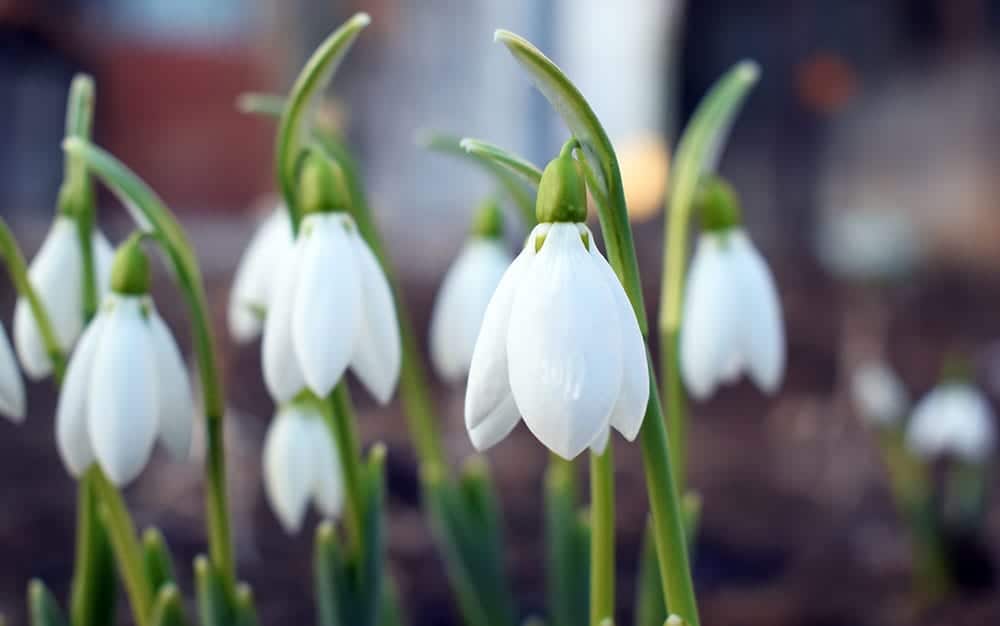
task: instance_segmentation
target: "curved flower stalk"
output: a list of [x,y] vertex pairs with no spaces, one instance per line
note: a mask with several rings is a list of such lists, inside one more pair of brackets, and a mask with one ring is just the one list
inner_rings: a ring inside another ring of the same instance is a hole
[[264,377],[271,395],[280,403],[289,401],[305,387],[320,397],[328,396],[349,366],[378,401],[384,404],[390,399],[399,377],[401,358],[399,328],[391,289],[375,255],[359,233],[353,218],[343,210],[348,206],[339,167],[314,152],[302,172],[303,187],[317,186],[315,204],[308,207],[294,246],[287,250],[275,275],[278,285],[265,325],[262,346]]
[[439,375],[447,381],[456,382],[464,378],[468,373],[477,339],[487,306],[501,278],[512,260],[503,240],[502,215],[498,206],[491,198],[479,209],[471,235],[445,276],[435,301],[430,323],[430,344],[432,361]]
[[[29,276],[43,304],[48,311],[61,348],[67,352],[71,351],[84,327],[83,299],[84,289],[84,272],[81,264],[82,252],[75,219],[65,215],[58,215],[37,254],[29,266]],[[24,298],[17,298],[14,317],[14,341],[21,364],[30,378],[37,380],[52,374],[52,364],[29,304]],[[94,228],[91,236],[98,295],[102,297],[107,293],[113,252],[110,244],[101,232]]]
[[263,461],[265,490],[272,507],[287,532],[296,533],[300,530],[310,499],[324,516],[334,519],[342,513],[344,502],[344,487],[340,460],[328,428],[314,398],[304,398],[292,402],[280,408],[271,423],[264,444]]
[[990,458],[996,448],[996,418],[983,392],[969,384],[953,382],[943,384],[927,394],[915,407],[906,433],[906,443],[913,452],[927,460],[947,455],[951,455],[961,461],[974,464],[983,463]]
[[697,398],[707,398],[722,383],[733,383],[744,371],[766,394],[775,392],[782,378],[785,364],[785,339],[780,303],[774,279],[764,260],[740,224],[734,196],[728,186],[712,178],[707,183],[702,206],[707,218],[690,269],[680,341],[681,371],[687,388]]
[[130,483],[146,465],[156,439],[160,438],[175,457],[186,458],[189,452],[194,410],[192,395],[183,358],[166,325],[157,312],[149,295],[149,266],[138,237],[133,237],[121,246],[116,256],[112,290],[71,356],[56,415],[57,443],[65,464],[74,476],[81,477],[92,462],[97,462],[114,484],[121,486]]
[[892,428],[900,425],[909,407],[909,395],[904,385],[895,372],[885,363],[873,361],[862,363],[852,372],[850,384],[851,395],[856,409],[863,420],[870,425],[880,428]]
[[227,311],[229,329],[232,336],[238,343],[247,343],[261,334],[269,302],[275,289],[275,269],[287,250],[294,244],[291,224],[287,209],[283,206],[278,206],[262,221],[240,259],[234,278]]

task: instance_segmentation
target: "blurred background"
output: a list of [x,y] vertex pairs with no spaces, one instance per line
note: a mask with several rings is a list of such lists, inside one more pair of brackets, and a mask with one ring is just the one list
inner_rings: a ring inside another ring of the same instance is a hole
[[[0,209],[30,254],[49,226],[62,171],[60,148],[67,91],[73,73],[86,70],[97,80],[95,140],[135,170],[180,214],[204,265],[223,355],[231,410],[227,435],[240,572],[255,588],[263,624],[310,622],[310,533],[287,537],[266,505],[260,483],[260,448],[272,407],[260,378],[258,346],[236,347],[223,329],[231,273],[260,213],[272,206],[274,121],[239,114],[233,102],[245,90],[285,92],[313,46],[355,10],[374,17],[333,83],[334,114],[363,164],[370,196],[421,329],[425,329],[439,279],[461,245],[472,208],[494,187],[487,177],[467,164],[423,149],[413,139],[421,128],[484,138],[545,164],[568,132],[491,34],[499,26],[526,36],[559,63],[590,101],[619,151],[650,308],[657,298],[670,151],[686,120],[710,84],[736,61],[750,57],[762,65],[763,76],[738,119],[719,169],[741,193],[746,221],[777,275],[788,330],[789,368],[781,393],[768,399],[744,382],[693,408],[690,482],[704,497],[703,529],[695,549],[695,574],[706,624],[796,626],[1000,623],[1000,600],[993,587],[993,561],[1000,556],[1000,508],[991,507],[981,534],[960,560],[962,591],[940,607],[918,607],[910,594],[910,556],[904,528],[893,508],[876,444],[854,411],[847,390],[853,364],[883,358],[896,369],[915,398],[935,385],[946,357],[959,351],[972,361],[977,382],[995,404],[1000,398],[1000,119],[1000,3],[983,0],[814,0],[738,3],[715,0],[510,0],[503,2],[452,0],[0,0]],[[51,386],[32,386],[27,424],[0,423],[0,613],[22,624],[27,580],[38,575],[63,594],[71,576],[74,485],[54,450]],[[399,405],[378,409],[358,393],[363,438],[389,443],[390,557],[405,607],[416,625],[460,623],[418,505],[418,483]],[[540,480],[547,455],[523,428],[489,454],[503,499],[511,573],[522,614],[544,613]],[[200,467],[159,461],[125,492],[139,525],[161,525],[188,577],[190,559],[203,548]],[[619,620],[628,625],[646,501],[637,450],[619,443]],[[461,418],[463,389],[438,384],[436,394],[450,455],[457,461],[472,453]],[[183,338],[187,320],[161,267],[157,281],[162,310]],[[117,240],[129,225],[105,191],[101,221]],[[12,311],[13,291],[3,282],[1,310]],[[511,210],[509,240],[523,237]]]

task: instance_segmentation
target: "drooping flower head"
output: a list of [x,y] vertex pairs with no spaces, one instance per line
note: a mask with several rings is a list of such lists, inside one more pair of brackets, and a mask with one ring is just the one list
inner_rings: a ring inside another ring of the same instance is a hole
[[701,198],[704,231],[700,236],[688,276],[680,341],[680,360],[682,377],[688,390],[697,398],[707,398],[722,383],[733,383],[745,372],[764,392],[774,392],[782,380],[785,364],[785,340],[780,302],[774,280],[766,263],[741,226],[735,196],[724,182],[711,180]]
[[916,406],[907,429],[906,442],[909,448],[926,460],[946,455],[953,455],[960,460],[973,463],[984,462],[992,455],[996,445],[996,418],[985,395],[970,383],[947,382],[930,391]]
[[472,358],[465,404],[466,427],[476,449],[490,448],[508,435],[522,418],[530,430],[546,447],[566,459],[572,459],[589,447],[602,453],[612,427],[632,441],[639,431],[648,399],[649,381],[645,349],[633,308],[617,276],[597,248],[592,233],[586,225],[586,190],[575,159],[567,152],[547,165],[540,185],[536,209],[540,224],[532,230],[522,251],[505,272],[488,305]]
[[431,319],[430,344],[432,361],[439,375],[447,381],[459,381],[468,373],[480,327],[488,304],[500,280],[512,260],[503,241],[502,212],[494,200],[490,199],[481,206],[472,230],[472,234],[446,275],[436,299]]
[[307,394],[281,407],[273,419],[265,440],[263,456],[264,486],[270,504],[287,532],[294,533],[300,530],[310,499],[324,516],[334,519],[343,511],[344,490],[341,464],[332,436],[317,405],[317,399]]
[[191,389],[182,355],[167,326],[157,312],[149,293],[149,262],[141,248],[141,239],[134,235],[120,247],[115,257],[111,280],[111,290],[71,356],[57,409],[56,422],[57,445],[64,462],[72,475],[80,477],[95,460],[114,484],[124,485],[132,481],[146,465],[158,437],[175,457],[183,460],[189,455],[194,409]]
[[906,388],[892,369],[886,364],[879,362],[865,362],[856,368],[851,377],[851,394],[856,408],[861,418],[872,426],[887,427],[898,424],[904,417],[910,401]]
[[[67,352],[71,351],[83,329],[83,285],[82,253],[75,218],[59,213],[55,219],[42,245],[29,266],[29,278],[50,317],[54,332],[61,348]],[[23,368],[30,378],[38,380],[52,373],[52,363],[26,298],[18,298],[15,308],[13,331],[15,347]],[[104,235],[95,228],[92,234],[92,249],[98,301],[107,293],[113,250]]]
[[302,206],[304,214],[294,246],[288,249],[280,263],[264,329],[262,347],[265,383],[278,404],[290,401],[305,387],[321,398],[327,396],[342,377],[349,366],[374,397],[381,403],[388,402],[398,381],[401,359],[400,335],[392,291],[376,256],[361,236],[353,219],[346,211],[348,196],[340,167],[313,152],[302,168]]
[[262,331],[269,301],[275,288],[276,267],[293,242],[291,222],[286,208],[278,205],[261,223],[239,261],[230,295],[228,310],[228,322],[231,335],[238,342],[245,343],[254,340]]

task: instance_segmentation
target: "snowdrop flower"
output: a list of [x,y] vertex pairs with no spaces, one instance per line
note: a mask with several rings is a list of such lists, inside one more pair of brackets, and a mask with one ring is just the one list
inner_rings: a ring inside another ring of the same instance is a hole
[[279,205],[260,225],[239,261],[230,295],[228,310],[228,324],[232,336],[237,342],[244,343],[254,340],[261,333],[270,297],[275,285],[275,268],[284,254],[293,244],[292,228],[287,209]]
[[680,340],[680,361],[682,377],[688,390],[700,400],[709,397],[720,384],[735,382],[744,371],[764,392],[773,393],[780,384],[785,364],[785,338],[779,298],[773,277],[764,260],[741,227],[735,198],[729,187],[720,181],[711,181],[702,201],[704,231],[700,236],[688,275]]
[[[29,278],[50,317],[54,332],[61,348],[67,352],[71,350],[83,329],[82,297],[83,291],[82,253],[78,238],[77,223],[73,218],[60,214],[55,219],[42,245],[29,267]],[[14,342],[19,359],[29,378],[38,380],[52,373],[52,365],[39,330],[26,298],[18,298],[15,309],[13,328]],[[106,238],[95,228],[92,235],[92,247],[99,302],[107,292],[110,268],[113,252]]]
[[191,389],[182,355],[168,328],[157,312],[149,295],[149,263],[140,246],[140,237],[133,236],[121,246],[115,258],[110,291],[98,314],[86,329],[70,359],[56,414],[57,445],[64,462],[73,475],[79,477],[95,460],[114,484],[122,486],[133,480],[145,466],[158,436],[176,458],[186,458],[189,454],[194,408]]
[[344,491],[341,465],[331,434],[320,413],[311,402],[298,401],[286,405],[279,409],[270,426],[265,440],[263,456],[264,486],[270,504],[287,532],[294,533],[300,530],[310,499],[324,516],[331,518],[339,516],[343,509]]
[[855,369],[851,378],[851,392],[856,408],[861,416],[868,424],[878,427],[889,427],[899,423],[908,408],[909,397],[906,389],[893,370],[881,362],[866,362]]
[[962,383],[946,383],[929,392],[916,406],[906,434],[906,443],[916,454],[928,459],[948,454],[968,462],[982,462],[987,460],[994,450],[996,437],[995,416],[984,394],[973,386]]
[[346,194],[339,168],[322,158],[313,156],[303,165],[303,188],[312,192],[301,194],[305,214],[295,243],[284,255],[275,277],[276,283],[264,328],[262,346],[264,376],[268,389],[278,404],[288,402],[306,387],[319,397],[326,397],[342,377],[349,366],[374,397],[383,404],[389,401],[398,380],[401,362],[400,336],[392,291],[375,255],[361,236],[353,219],[344,210]]
[[471,239],[467,242],[446,275],[436,299],[431,319],[430,343],[432,361],[441,378],[453,382],[458,381],[468,373],[477,336],[488,304],[501,278],[512,260],[502,240],[502,214],[494,201],[487,201],[478,214]]
[[2,326],[0,326],[0,413],[10,418],[17,423],[24,420],[26,406],[24,385],[17,364],[12,347]]
[[590,447],[596,452],[604,451],[611,426],[631,441],[637,436],[648,401],[649,383],[645,347],[631,303],[613,270],[597,249],[590,231],[583,222],[586,215],[586,192],[575,161],[569,154],[560,156],[546,167],[538,193],[537,212],[540,224],[530,233],[523,249],[504,274],[489,303],[474,350],[465,401],[465,422],[474,447],[483,451],[505,438],[522,417],[530,430],[548,449],[569,460]]

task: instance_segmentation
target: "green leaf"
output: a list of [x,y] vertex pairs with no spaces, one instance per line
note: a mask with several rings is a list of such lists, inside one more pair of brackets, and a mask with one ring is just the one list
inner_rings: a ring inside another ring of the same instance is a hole
[[203,555],[199,555],[194,561],[196,596],[199,618],[201,626],[231,626],[234,621],[234,614],[227,598],[224,582],[211,561]]
[[236,605],[236,626],[259,626],[259,622],[255,605],[254,597],[251,587],[246,583],[241,583],[237,586],[235,595]]
[[[515,172],[509,163],[502,163],[495,158],[503,150],[496,148],[496,154],[490,155],[471,152],[463,147],[463,138],[430,131],[423,131],[417,134],[417,143],[429,150],[458,157],[477,165],[489,173],[511,198],[518,210],[525,227],[529,229],[536,223],[534,192],[523,182],[524,174],[529,168],[538,169],[525,160],[512,154],[508,160],[524,163],[523,172]],[[533,184],[537,187],[537,181]]]
[[471,155],[488,159],[506,168],[519,176],[530,185],[536,189],[540,183],[543,172],[539,167],[522,157],[506,150],[494,144],[473,138],[465,137],[460,142],[460,147]]
[[592,109],[575,85],[567,78],[560,68],[528,41],[509,31],[497,30],[494,39],[503,44],[530,76],[534,84],[550,103],[578,141],[589,173],[587,177],[597,205],[609,261],[624,285],[634,308],[640,328],[645,335],[647,324],[645,310],[639,285],[639,274],[618,161],[611,142]]
[[151,527],[144,531],[142,538],[143,559],[148,578],[153,589],[158,590],[166,584],[174,583],[176,579],[171,555],[162,534],[158,529]]
[[589,538],[579,512],[575,467],[573,462],[564,460],[551,454],[545,480],[545,522],[546,544],[548,550],[547,581],[549,620],[552,626],[573,626],[589,623]]
[[100,519],[98,498],[92,481],[86,474],[78,483],[78,507],[75,567],[70,598],[70,614],[74,626],[104,626],[113,622],[116,608],[117,588],[115,572],[114,556],[106,529]]
[[647,520],[642,540],[639,564],[635,610],[635,626],[662,626],[667,617],[666,606],[656,553],[655,540],[651,521]]
[[338,580],[343,569],[343,560],[333,524],[328,521],[324,521],[317,528],[314,546],[314,591],[317,610],[317,620],[320,626],[340,626],[338,590],[339,586]]
[[187,626],[188,622],[184,613],[183,599],[175,584],[168,582],[159,589],[153,608],[150,621],[150,626]]
[[251,92],[246,92],[241,94],[237,97],[236,104],[236,108],[241,112],[247,114],[253,114],[277,118],[279,118],[283,115],[286,103],[286,99],[283,95],[278,94]]
[[340,63],[361,31],[371,22],[370,17],[364,13],[357,13],[334,32],[320,45],[307,62],[295,82],[282,115],[278,133],[276,161],[280,188],[296,229],[300,218],[295,199],[296,183],[296,168],[299,157],[310,136],[313,109],[322,93],[330,82]]
[[29,619],[31,626],[68,626],[65,618],[54,597],[42,581],[34,579],[29,582],[28,594]]
[[398,592],[397,588],[393,580],[387,577],[383,582],[383,587],[381,604],[379,616],[378,626],[404,626],[405,622],[399,605]]

